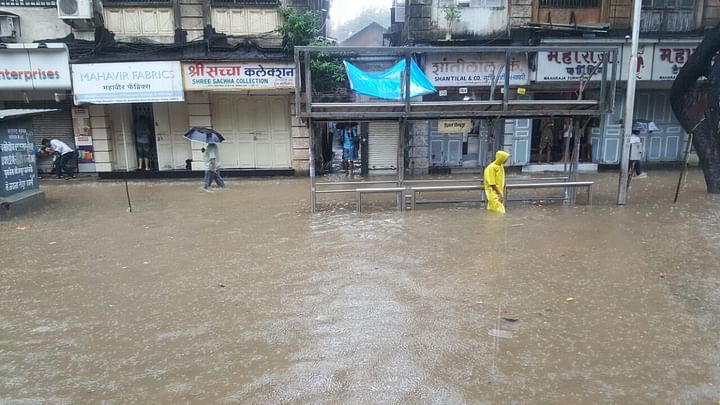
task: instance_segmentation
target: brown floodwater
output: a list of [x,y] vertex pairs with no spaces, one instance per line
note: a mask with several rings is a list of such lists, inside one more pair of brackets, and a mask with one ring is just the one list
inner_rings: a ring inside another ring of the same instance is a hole
[[597,181],[594,206],[566,206],[559,203],[510,203],[506,216],[491,214],[474,204],[423,206],[412,212],[393,211],[391,195],[371,195],[365,213],[355,213],[353,196],[318,198],[319,213],[309,213],[308,179],[228,180],[228,190],[204,194],[196,182],[130,182],[134,211],[128,214],[123,183],[90,181],[42,183],[48,199],[45,211],[0,224],[0,403],[19,404],[136,403],[315,403],[426,403],[717,404],[720,399],[720,197],[705,194],[700,172],[692,171],[679,204],[671,204],[677,172],[654,171],[647,180],[634,180],[628,206],[614,206],[617,175],[606,173],[583,177]]

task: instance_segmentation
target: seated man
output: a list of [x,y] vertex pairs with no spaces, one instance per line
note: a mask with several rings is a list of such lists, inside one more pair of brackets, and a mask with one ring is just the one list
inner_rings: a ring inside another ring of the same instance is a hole
[[71,148],[63,142],[57,139],[48,140],[46,137],[41,142],[41,143],[46,152],[50,154],[56,153],[59,155],[56,163],[57,171],[57,178],[63,178],[63,172],[65,178],[69,179],[70,177],[75,178],[74,172],[68,169],[67,165],[75,155],[75,150]]

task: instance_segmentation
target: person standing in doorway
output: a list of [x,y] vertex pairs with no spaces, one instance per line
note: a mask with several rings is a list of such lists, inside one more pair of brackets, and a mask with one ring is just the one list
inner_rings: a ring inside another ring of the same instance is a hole
[[220,169],[221,165],[219,157],[219,150],[217,144],[208,144],[206,148],[203,149],[203,155],[205,166],[204,190],[207,192],[211,192],[211,186],[214,179],[218,188],[224,188],[225,183],[220,173]]
[[631,175],[634,169],[636,179],[647,178],[647,174],[641,171],[641,162],[642,156],[644,152],[644,146],[642,140],[639,136],[639,131],[633,129],[630,139],[630,167]]
[[573,121],[571,118],[567,118],[564,122],[563,133],[562,131],[563,145],[563,163],[569,163],[570,157],[570,143],[573,137]]
[[63,142],[57,139],[50,140],[45,138],[40,142],[46,154],[57,154],[57,160],[55,163],[57,174],[57,178],[63,178],[67,179],[76,177],[73,170],[68,169],[68,164],[75,155],[76,151]]
[[343,159],[346,171],[346,175],[354,175],[354,166],[355,162],[358,158],[358,149],[359,137],[357,131],[357,127],[355,123],[352,123],[344,129],[342,134],[343,138]]
[[496,159],[484,169],[484,188],[487,204],[487,210],[505,214],[504,198],[505,184],[505,175],[504,166],[511,154],[501,150],[496,152]]
[[543,161],[543,155],[547,155],[546,156],[545,162],[550,163],[551,159],[552,148],[554,139],[554,126],[552,122],[547,119],[542,125],[540,145],[539,154],[539,162],[542,163]]
[[151,140],[152,130],[147,118],[137,119],[135,126],[135,138],[138,162],[138,170],[151,170],[150,162],[151,148]]

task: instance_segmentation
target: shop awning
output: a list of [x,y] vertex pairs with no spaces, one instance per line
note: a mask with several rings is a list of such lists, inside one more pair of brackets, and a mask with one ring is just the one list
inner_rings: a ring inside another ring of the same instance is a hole
[[58,109],[5,109],[0,111],[0,120],[34,115],[42,113],[49,112],[58,111]]

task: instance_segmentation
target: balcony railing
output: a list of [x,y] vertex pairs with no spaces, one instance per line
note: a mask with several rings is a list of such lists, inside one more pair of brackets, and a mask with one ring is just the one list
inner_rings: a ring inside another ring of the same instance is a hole
[[600,7],[600,0],[540,0],[540,7],[543,8],[571,9],[580,8],[596,8]]
[[166,6],[171,4],[171,0],[103,0],[104,6],[143,6],[158,5],[162,5]]
[[56,7],[56,0],[0,0],[0,6],[13,7],[13,6],[18,7]]

